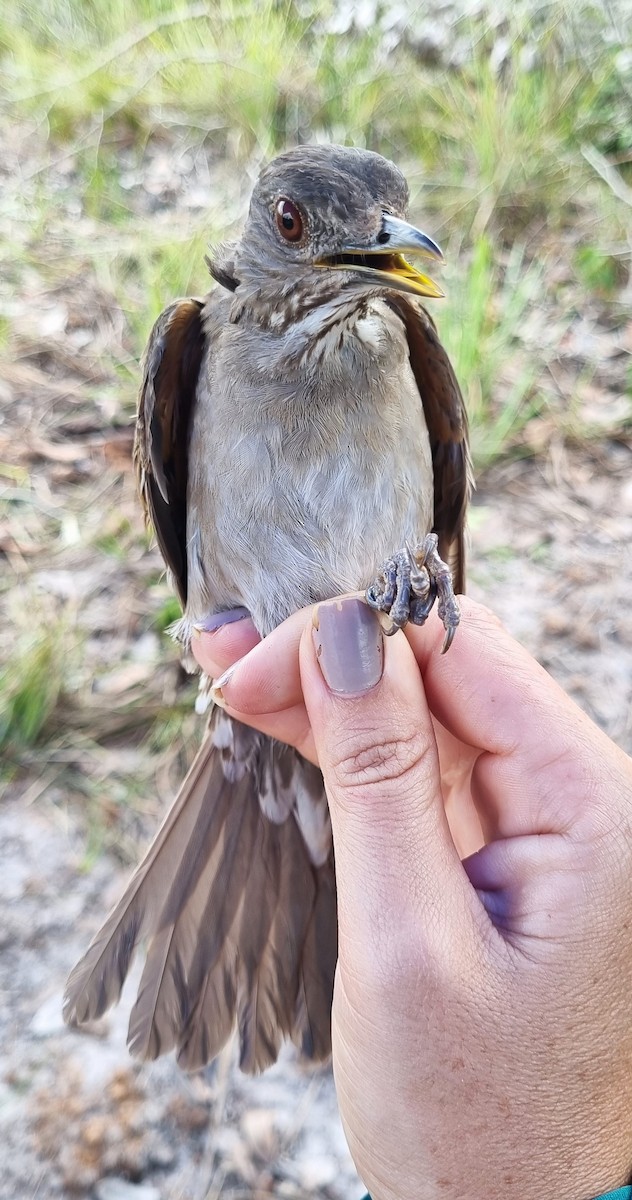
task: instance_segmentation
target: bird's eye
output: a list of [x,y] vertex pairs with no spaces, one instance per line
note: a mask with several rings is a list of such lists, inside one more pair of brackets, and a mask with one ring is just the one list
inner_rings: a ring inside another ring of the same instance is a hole
[[277,202],[276,209],[276,222],[278,230],[284,239],[291,242],[296,242],[301,238],[303,231],[303,221],[300,213],[296,205],[289,200],[282,198]]

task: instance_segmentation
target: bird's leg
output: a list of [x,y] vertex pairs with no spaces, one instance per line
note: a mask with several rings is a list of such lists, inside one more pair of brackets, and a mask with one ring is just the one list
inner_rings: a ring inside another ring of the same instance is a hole
[[[438,613],[446,632],[442,652],[445,653],[451,644],[460,621],[460,609],[454,591],[451,569],[440,557],[438,551],[438,537],[434,534],[429,534],[415,550],[410,552],[415,562],[421,561],[421,567],[428,575],[438,600]],[[411,618],[414,623],[423,623],[428,615],[431,605],[423,614],[421,621],[417,621],[411,613]]]
[[383,625],[385,633],[390,635],[410,621],[420,626],[425,622],[436,600],[438,600],[438,613],[446,632],[443,647],[443,653],[450,647],[460,620],[460,610],[454,593],[450,568],[439,556],[437,535],[430,533],[414,549],[408,544],[384,564],[377,578],[366,591],[367,604],[380,612],[388,614],[390,625]]
[[383,565],[377,577],[366,591],[366,599],[369,605],[381,612],[387,613],[390,619],[390,626],[382,625],[386,633],[391,634],[406,624],[410,617],[411,587],[411,572],[415,566],[406,548],[397,553]]

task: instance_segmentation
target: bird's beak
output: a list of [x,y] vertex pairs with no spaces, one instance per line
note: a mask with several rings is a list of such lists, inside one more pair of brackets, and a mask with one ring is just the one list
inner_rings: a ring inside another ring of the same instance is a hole
[[431,238],[409,223],[384,213],[381,230],[374,243],[367,246],[344,245],[338,253],[322,257],[315,262],[317,266],[356,272],[386,287],[426,297],[440,298],[445,294],[434,281],[411,265],[404,257],[402,252],[413,252],[440,262],[444,261],[441,249]]

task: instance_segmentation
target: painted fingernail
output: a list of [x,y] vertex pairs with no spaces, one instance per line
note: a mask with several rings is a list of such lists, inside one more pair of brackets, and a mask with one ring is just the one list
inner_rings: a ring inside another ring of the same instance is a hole
[[193,623],[193,630],[198,634],[215,632],[224,626],[237,622],[246,618],[250,617],[250,612],[245,608],[239,607],[234,609],[207,615],[199,621]]
[[355,695],[367,691],[378,683],[382,675],[384,651],[382,631],[373,611],[361,600],[351,597],[320,605],[314,613],[313,640],[319,664],[326,683],[332,692],[344,695]]

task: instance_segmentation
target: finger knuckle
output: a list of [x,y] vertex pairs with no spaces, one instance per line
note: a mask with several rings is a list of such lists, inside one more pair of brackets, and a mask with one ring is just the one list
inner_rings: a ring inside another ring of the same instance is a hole
[[375,730],[355,730],[340,741],[332,765],[339,785],[346,790],[360,788],[366,791],[388,784],[402,786],[413,781],[429,749],[419,729],[411,726],[400,730],[392,736],[383,737],[375,741]]

